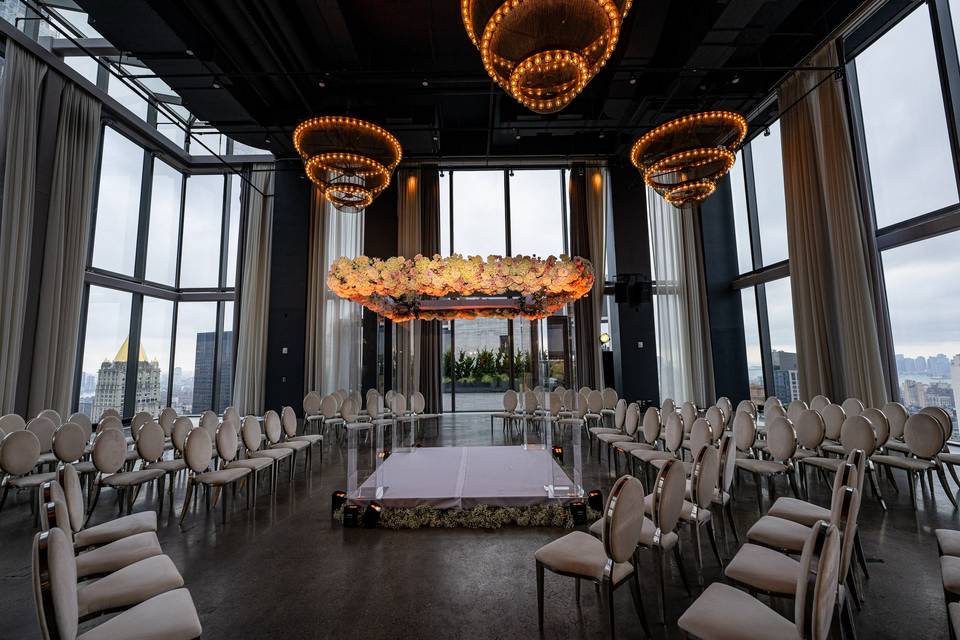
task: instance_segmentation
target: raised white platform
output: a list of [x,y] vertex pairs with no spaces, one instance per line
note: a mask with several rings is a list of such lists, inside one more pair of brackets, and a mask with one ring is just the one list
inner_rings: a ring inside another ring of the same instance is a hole
[[[426,447],[391,454],[383,463],[379,472],[383,490],[377,501],[386,507],[413,507],[425,505],[437,508],[469,508],[481,504],[496,506],[530,506],[550,502],[546,488],[552,469],[554,486],[572,487],[572,483],[560,465],[542,448],[528,449],[518,446]],[[366,499],[374,498],[378,482],[374,473],[360,486],[360,494]],[[573,498],[564,491],[564,497]]]

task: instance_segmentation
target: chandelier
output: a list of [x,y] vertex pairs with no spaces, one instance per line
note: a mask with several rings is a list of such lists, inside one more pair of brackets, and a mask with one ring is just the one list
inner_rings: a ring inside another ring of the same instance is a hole
[[532,111],[543,114],[558,112],[568,105],[605,64],[616,46],[622,24],[633,0],[461,0],[461,14],[469,38],[480,51],[483,64],[490,77],[519,102]]
[[327,275],[326,284],[335,295],[356,302],[393,321],[473,319],[481,317],[538,319],[548,316],[590,292],[595,281],[591,261],[579,257],[553,256],[543,259],[527,256],[489,256],[485,259],[479,256],[465,257],[455,254],[447,257],[418,255],[411,259],[398,256],[384,260],[365,256],[354,258],[340,257],[334,261]]
[[747,131],[747,121],[740,114],[728,111],[709,111],[681,117],[658,126],[638,139],[631,148],[631,162],[642,174],[647,185],[655,190],[670,204],[679,208],[690,208],[702,202],[715,191],[717,181],[731,169],[735,161],[735,151],[743,141]]
[[390,184],[392,173],[402,158],[402,151],[399,143],[393,135],[381,127],[355,118],[343,116],[324,116],[310,119],[299,124],[293,134],[294,146],[304,161],[306,175],[317,187],[325,199],[340,211],[355,213],[370,205],[375,197]]

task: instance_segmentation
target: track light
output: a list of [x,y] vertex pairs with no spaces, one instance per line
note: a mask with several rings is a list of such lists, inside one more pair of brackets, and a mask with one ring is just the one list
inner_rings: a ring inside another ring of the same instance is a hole
[[637,81],[637,80],[636,76],[632,75],[631,76],[628,83],[631,85],[636,85]]
[[770,136],[771,134],[769,127],[766,127],[764,130],[763,135],[766,136]]

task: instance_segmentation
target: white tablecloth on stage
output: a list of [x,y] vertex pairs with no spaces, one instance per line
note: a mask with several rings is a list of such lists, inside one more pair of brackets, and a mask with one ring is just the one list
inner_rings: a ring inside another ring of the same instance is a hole
[[[548,480],[548,464],[554,467],[553,472],[558,480],[567,477],[548,452],[541,449],[527,449],[517,446],[472,447],[427,447],[391,454],[381,467],[382,484],[385,488],[382,499],[377,500],[386,507],[412,507],[425,505],[437,508],[469,508],[479,504],[495,506],[529,506],[548,502],[544,486]],[[361,491],[368,496],[376,486],[376,477],[372,475],[363,483]]]

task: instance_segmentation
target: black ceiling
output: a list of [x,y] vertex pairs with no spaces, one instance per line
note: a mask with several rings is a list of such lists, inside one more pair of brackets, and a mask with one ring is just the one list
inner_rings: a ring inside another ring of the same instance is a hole
[[[526,110],[490,81],[462,25],[458,0],[283,0],[251,2],[242,0],[76,0],[90,15],[91,24],[121,50],[141,60],[178,92],[189,111],[240,141],[284,155],[291,153],[290,132],[299,121],[314,115],[347,114],[375,121],[397,134],[407,158],[512,156],[516,157],[624,155],[631,141],[648,128],[677,115],[714,107],[750,113],[768,96],[778,81],[855,11],[861,0],[634,0],[613,58],[572,104],[558,114],[543,117]],[[765,113],[751,123],[754,127],[770,116]]]

